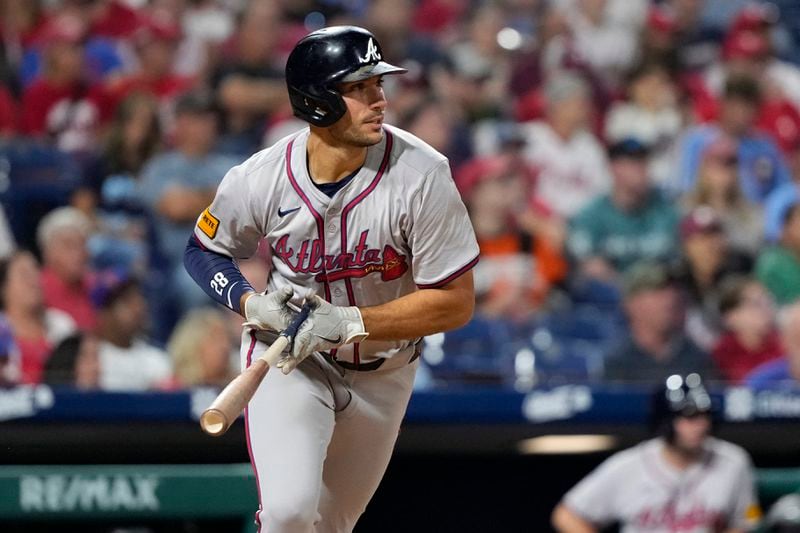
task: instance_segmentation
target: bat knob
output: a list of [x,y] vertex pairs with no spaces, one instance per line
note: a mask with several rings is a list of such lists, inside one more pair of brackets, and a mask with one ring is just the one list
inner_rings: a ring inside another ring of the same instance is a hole
[[219,436],[225,433],[229,427],[229,422],[224,414],[220,410],[211,408],[203,412],[200,418],[200,424],[203,431],[212,436]]

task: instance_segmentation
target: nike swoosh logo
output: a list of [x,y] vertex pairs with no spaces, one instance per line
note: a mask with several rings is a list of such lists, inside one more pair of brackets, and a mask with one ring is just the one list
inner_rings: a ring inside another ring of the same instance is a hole
[[334,339],[327,338],[319,335],[316,336],[327,342],[334,344],[338,344],[342,342],[342,338],[341,335]]
[[300,207],[293,208],[291,209],[283,210],[279,207],[278,211],[278,215],[279,217],[283,217],[287,215],[300,209]]

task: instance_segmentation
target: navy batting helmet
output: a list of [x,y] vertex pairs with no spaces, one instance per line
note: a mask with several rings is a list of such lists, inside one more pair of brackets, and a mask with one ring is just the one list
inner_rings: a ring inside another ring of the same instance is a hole
[[667,378],[664,385],[653,395],[651,415],[651,427],[654,433],[662,433],[670,442],[674,437],[674,427],[673,420],[677,417],[689,417],[701,414],[707,414],[713,417],[713,406],[712,399],[703,384],[700,375],[693,373],[685,376],[677,375],[672,375]]
[[338,120],[346,113],[346,106],[337,88],[337,83],[357,81],[380,75],[405,73],[406,69],[383,62],[383,54],[376,38],[367,30],[354,26],[333,26],[312,32],[297,43],[288,58],[286,66],[286,79],[290,100],[295,116],[317,126],[328,127]]

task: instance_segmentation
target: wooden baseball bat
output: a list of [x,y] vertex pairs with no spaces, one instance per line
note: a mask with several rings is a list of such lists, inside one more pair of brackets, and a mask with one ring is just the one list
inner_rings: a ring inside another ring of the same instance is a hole
[[292,322],[278,337],[262,356],[256,359],[238,376],[229,383],[202,414],[200,418],[200,425],[203,431],[212,436],[220,436],[224,434],[238,417],[251,399],[270,368],[274,366],[279,362],[283,350],[287,347],[310,312],[310,306],[306,302]]

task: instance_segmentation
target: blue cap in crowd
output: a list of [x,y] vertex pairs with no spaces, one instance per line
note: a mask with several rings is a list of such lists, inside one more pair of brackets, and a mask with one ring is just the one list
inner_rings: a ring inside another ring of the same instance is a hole
[[136,280],[126,270],[120,269],[108,269],[97,273],[90,290],[90,298],[93,304],[96,309],[103,309],[112,305],[116,299],[126,291],[130,287],[138,284]]

